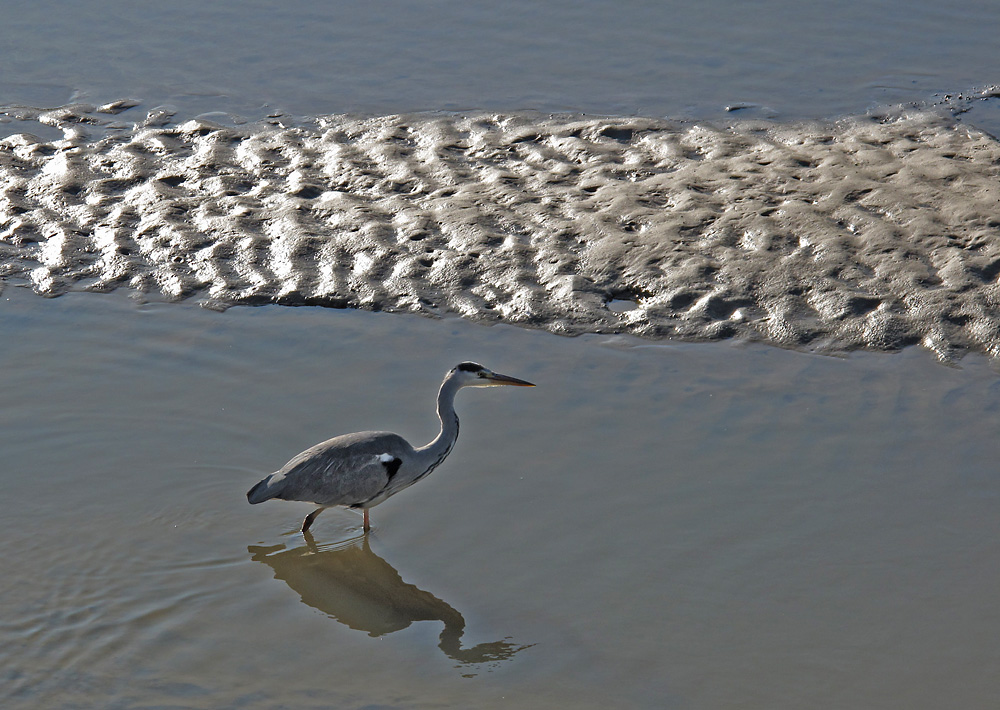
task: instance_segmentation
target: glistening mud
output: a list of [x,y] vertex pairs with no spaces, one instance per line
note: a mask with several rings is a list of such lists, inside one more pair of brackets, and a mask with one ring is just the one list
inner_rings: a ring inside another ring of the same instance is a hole
[[[521,114],[272,117],[269,121],[230,126],[197,119],[173,125],[168,114],[152,111],[138,121],[119,120],[128,102],[99,107],[76,105],[53,110],[8,108],[0,150],[0,274],[7,282],[26,283],[43,295],[126,288],[168,299],[196,298],[218,309],[239,304],[308,304],[441,315],[451,313],[482,322],[506,322],[567,334],[616,332],[656,339],[714,340],[732,337],[821,352],[861,349],[884,351],[920,343],[945,361],[971,350],[1000,356],[1000,142],[943,111],[915,109],[822,122],[676,123],[653,119]],[[36,136],[53,127],[62,131],[61,140]]]

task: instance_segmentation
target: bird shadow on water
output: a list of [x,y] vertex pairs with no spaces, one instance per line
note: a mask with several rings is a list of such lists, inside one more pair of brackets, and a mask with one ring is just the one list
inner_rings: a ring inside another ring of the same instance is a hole
[[373,638],[405,629],[417,621],[442,621],[444,626],[437,645],[445,655],[458,663],[467,678],[476,675],[470,667],[499,665],[534,644],[520,645],[504,640],[481,643],[469,648],[461,647],[466,624],[460,612],[432,594],[404,581],[394,567],[371,550],[368,536],[364,535],[329,546],[318,546],[310,533],[304,533],[305,544],[289,549],[284,545],[247,547],[253,561],[265,563],[272,568],[275,578],[283,581],[301,597],[301,601],[352,629],[366,632]]

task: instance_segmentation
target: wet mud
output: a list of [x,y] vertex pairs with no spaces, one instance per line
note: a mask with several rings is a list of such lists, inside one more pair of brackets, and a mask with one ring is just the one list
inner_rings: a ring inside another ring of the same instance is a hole
[[179,121],[169,111],[124,100],[103,106],[75,105],[52,109],[7,107],[0,116],[0,278],[46,295],[125,288],[155,299],[196,299],[213,308],[258,304],[316,305],[441,315],[528,326],[562,334],[623,333],[654,339],[711,340],[737,338],[826,353],[861,349],[888,351],[919,343],[947,361],[971,350],[1000,356],[1000,143],[988,133],[961,122],[947,106],[900,109],[824,122],[734,121],[731,125],[575,115],[512,114],[272,117],[247,124],[223,115]]

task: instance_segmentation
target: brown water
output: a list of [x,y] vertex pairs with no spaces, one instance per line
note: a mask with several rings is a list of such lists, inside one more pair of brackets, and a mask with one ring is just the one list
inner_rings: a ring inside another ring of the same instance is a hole
[[[1000,482],[996,469],[998,376],[976,355],[949,369],[920,351],[837,359],[756,346],[645,344],[598,335],[569,339],[534,331],[400,315],[270,307],[212,312],[189,305],[138,304],[121,296],[71,295],[48,301],[9,286],[1,300],[0,521],[5,548],[0,588],[0,699],[4,708],[268,708],[391,707],[894,708],[989,707],[999,693]],[[463,433],[452,456],[431,478],[373,510],[374,533],[359,541],[360,516],[334,510],[319,518],[311,541],[294,532],[309,507],[286,503],[247,506],[244,490],[302,448],[333,434],[365,428],[390,428],[421,444],[435,434],[432,399],[444,370],[463,358],[539,383],[535,390],[463,392],[458,401]]]

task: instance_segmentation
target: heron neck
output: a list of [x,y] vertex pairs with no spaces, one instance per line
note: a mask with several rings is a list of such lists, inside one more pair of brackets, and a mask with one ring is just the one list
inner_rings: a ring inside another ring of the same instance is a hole
[[455,381],[446,379],[442,384],[437,397],[437,412],[441,425],[440,432],[434,440],[419,450],[434,466],[451,451],[458,436],[459,430],[459,421],[454,406],[454,401],[456,394],[460,387]]

